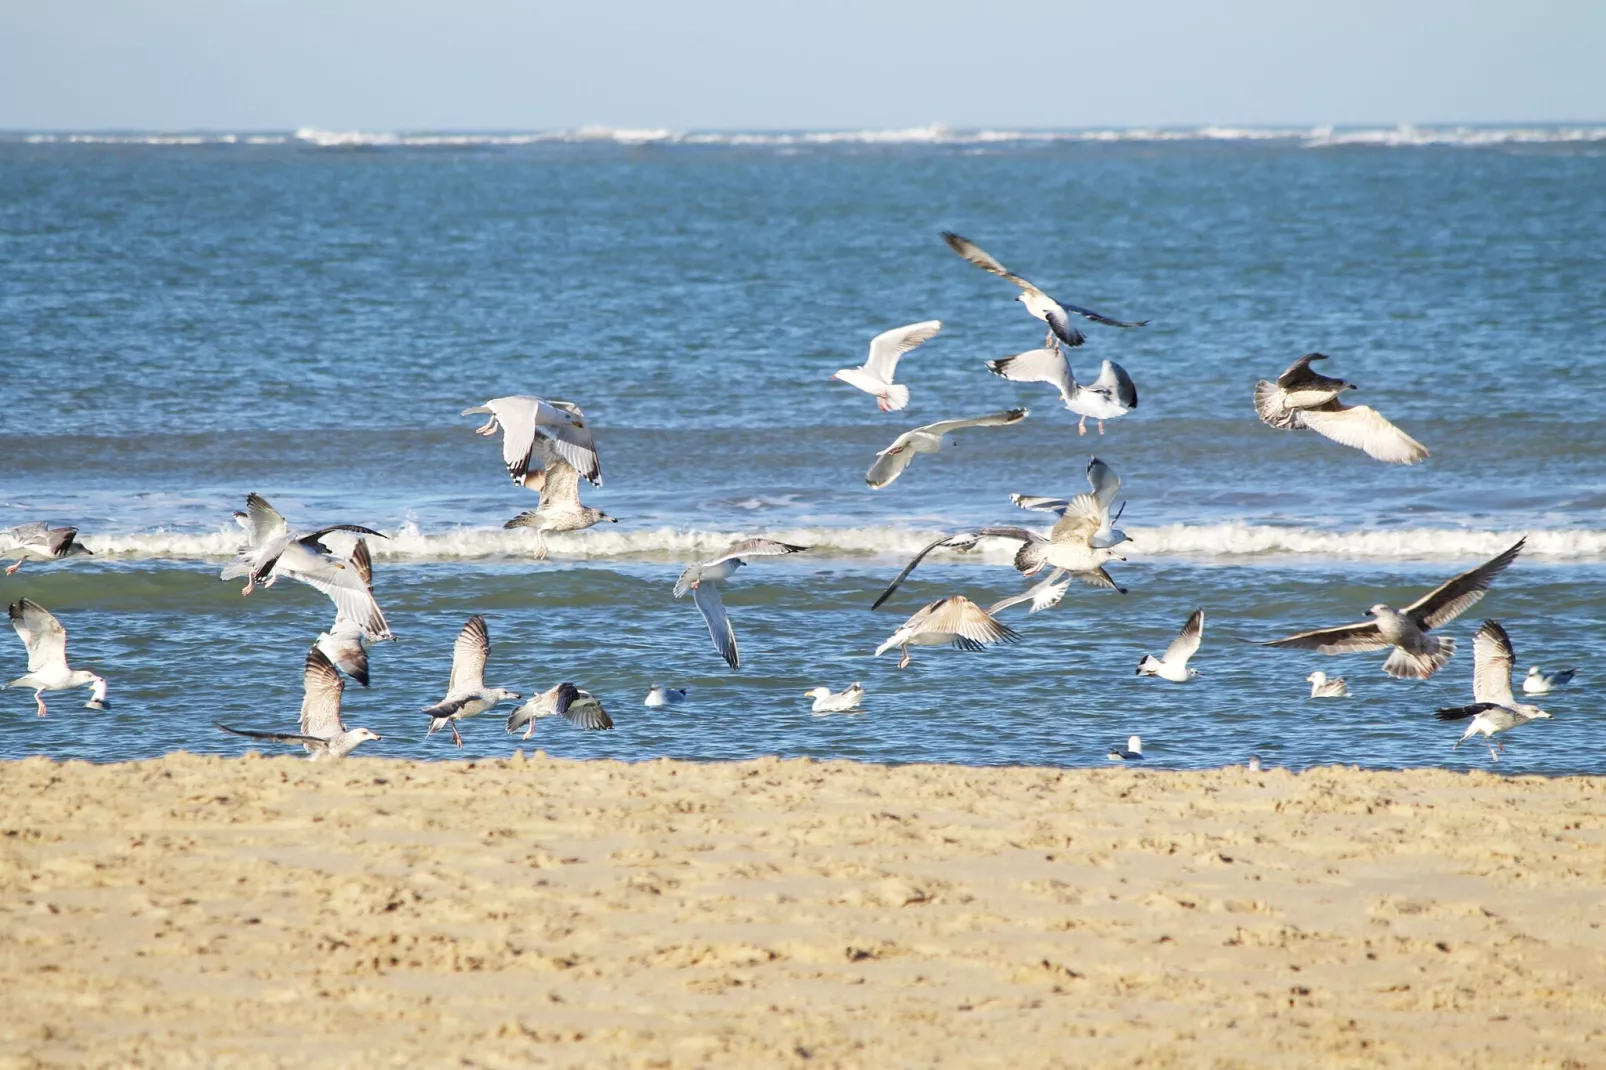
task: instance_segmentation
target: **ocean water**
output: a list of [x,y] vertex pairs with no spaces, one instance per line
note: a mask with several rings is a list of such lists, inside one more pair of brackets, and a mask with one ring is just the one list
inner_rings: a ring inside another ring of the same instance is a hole
[[[773,753],[876,760],[1085,765],[1137,732],[1154,766],[1237,763],[1486,766],[1512,772],[1606,772],[1601,674],[1606,638],[1606,126],[1564,128],[1331,131],[862,132],[825,135],[581,131],[571,135],[18,135],[0,140],[0,527],[37,519],[76,524],[96,556],[22,568],[0,591],[46,604],[70,630],[72,660],[108,676],[113,709],[97,714],[61,692],[40,721],[27,691],[0,692],[0,755],[119,760],[173,751],[244,752],[212,723],[293,729],[305,648],[333,615],[327,598],[289,581],[246,598],[217,574],[240,539],[229,514],[256,490],[302,529],[345,521],[377,527],[375,590],[400,640],[373,650],[373,687],[346,687],[346,718],[385,735],[359,753],[427,758],[502,757],[520,745],[580,757],[721,759]],[[977,654],[918,648],[908,670],[870,652],[924,601],[958,591],[984,603],[1021,588],[1005,545],[932,558],[882,612],[868,607],[910,553],[940,531],[1033,521],[1007,494],[1075,494],[1094,452],[1122,476],[1129,561],[1112,566],[1128,595],[1076,586],[1054,611],[1005,614],[1023,642]],[[622,522],[554,539],[548,562],[500,524],[537,500],[512,484],[464,408],[512,392],[577,400],[596,430],[606,484],[583,495]],[[1140,407],[1084,438],[1049,388],[991,377],[982,362],[1041,344],[1009,285],[958,260],[938,239],[942,228],[963,232],[1060,298],[1151,323],[1125,332],[1090,325],[1072,364],[1086,378],[1112,358],[1137,380]],[[1447,629],[1463,651],[1431,682],[1389,680],[1379,654],[1325,657],[1240,643],[1356,619],[1377,600],[1398,605],[1526,535],[1529,548],[1480,605]],[[488,681],[526,693],[568,679],[602,696],[619,728],[590,734],[550,720],[524,745],[492,713],[466,724],[461,752],[418,714],[443,694],[455,632],[471,613],[487,616],[493,644]],[[1262,427],[1249,401],[1253,383],[1315,349],[1373,405],[1433,450],[1422,466],[1390,467],[1317,437]],[[1432,710],[1471,700],[1471,636],[1484,616],[1505,622],[1525,666],[1582,667],[1577,683],[1544,699],[1555,719],[1513,731],[1499,766]],[[811,545],[811,552],[746,567],[722,588],[743,650],[740,671],[723,665],[693,606],[670,595],[681,565],[754,533]],[[914,401],[896,415],[828,376],[860,361],[875,332],[931,317],[946,328],[899,367]],[[1020,426],[963,433],[881,492],[862,480],[876,452],[913,425],[1018,405],[1033,411]],[[1202,605],[1208,616],[1197,680],[1183,687],[1133,674]],[[868,692],[861,714],[815,718],[802,691],[860,680]],[[1349,678],[1351,700],[1312,702],[1303,677],[1316,668]],[[651,680],[691,687],[692,702],[658,710],[640,706]],[[26,671],[22,643],[0,635],[0,678]]]

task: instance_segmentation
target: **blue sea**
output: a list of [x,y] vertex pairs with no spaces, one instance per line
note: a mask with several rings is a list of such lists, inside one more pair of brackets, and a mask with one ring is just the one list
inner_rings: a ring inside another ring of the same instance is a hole
[[[377,528],[375,590],[399,641],[374,648],[372,687],[346,686],[346,721],[383,734],[359,754],[451,759],[506,756],[522,745],[569,757],[722,759],[772,754],[909,762],[1102,765],[1107,748],[1139,733],[1153,767],[1235,764],[1479,767],[1549,775],[1606,769],[1606,127],[1426,130],[752,133],[582,132],[569,135],[239,134],[14,134],[0,138],[0,527],[37,520],[76,525],[95,556],[23,567],[0,591],[44,603],[69,629],[71,661],[109,677],[111,710],[83,710],[84,694],[55,693],[41,721],[26,690],[0,692],[0,756],[131,760],[176,751],[241,754],[251,745],[212,726],[295,729],[305,648],[334,615],[325,596],[288,580],[248,598],[217,576],[241,538],[230,514],[257,491],[302,529],[347,522]],[[869,606],[911,553],[937,534],[979,524],[1049,524],[1012,506],[1008,494],[1074,495],[1094,453],[1123,478],[1126,595],[1076,585],[1055,610],[1005,613],[1023,641],[977,654],[918,648],[908,670],[870,652],[922,603],[956,591],[984,604],[1022,588],[1005,543],[931,558],[881,612]],[[549,561],[501,522],[536,504],[460,410],[509,393],[579,402],[597,436],[605,483],[583,495],[621,522],[554,538]],[[1051,388],[990,376],[983,363],[1042,344],[1013,287],[962,262],[941,243],[944,228],[965,234],[1061,299],[1150,324],[1134,331],[1091,326],[1071,363],[1085,381],[1109,358],[1136,380],[1140,407],[1083,438]],[[1446,629],[1463,649],[1427,683],[1386,678],[1380,654],[1327,657],[1242,643],[1359,619],[1373,602],[1401,605],[1527,534],[1528,548],[1482,603]],[[444,695],[454,635],[471,613],[485,615],[493,642],[487,681],[527,694],[566,679],[602,697],[618,729],[591,734],[548,720],[523,744],[492,714],[464,723],[462,751],[418,713]],[[1433,454],[1417,467],[1388,466],[1309,433],[1278,433],[1256,420],[1250,391],[1310,350]],[[1554,719],[1514,730],[1498,766],[1433,710],[1471,700],[1471,635],[1486,616],[1504,622],[1526,666],[1581,667],[1575,684],[1542,700]],[[739,671],[719,660],[694,605],[670,593],[684,564],[757,533],[811,546],[809,553],[751,563],[722,587],[743,653]],[[935,317],[945,329],[899,366],[914,400],[891,415],[829,375],[860,363],[878,331]],[[1032,409],[1021,425],[965,432],[880,492],[862,478],[877,451],[914,425],[1015,407]],[[1180,686],[1134,675],[1143,654],[1161,653],[1194,607],[1208,615],[1197,680]],[[860,681],[868,693],[860,714],[816,718],[802,692]],[[1316,668],[1349,679],[1352,699],[1312,702],[1303,678]],[[691,688],[685,705],[643,708],[653,680]],[[26,672],[23,644],[0,634],[0,679]]]

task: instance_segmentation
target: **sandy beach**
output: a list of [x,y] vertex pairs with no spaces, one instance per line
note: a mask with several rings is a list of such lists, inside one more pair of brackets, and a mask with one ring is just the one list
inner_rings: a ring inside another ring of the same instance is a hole
[[290,758],[171,758],[110,766],[28,760],[0,765],[5,811],[0,836],[1,1065],[678,1066],[1596,1066],[1606,1064],[1606,798],[1599,780],[1327,769],[1305,772],[992,769],[765,760],[732,764],[564,762],[537,755],[501,762],[425,764],[365,758],[321,766]]

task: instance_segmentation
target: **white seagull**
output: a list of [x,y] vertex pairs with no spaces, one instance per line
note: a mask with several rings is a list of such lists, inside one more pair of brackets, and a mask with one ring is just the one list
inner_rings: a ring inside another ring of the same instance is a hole
[[1016,297],[1032,316],[1046,323],[1050,329],[1044,345],[1056,345],[1056,339],[1072,347],[1081,345],[1086,339],[1072,323],[1071,314],[1108,326],[1127,328],[1144,326],[1148,320],[1127,322],[1119,321],[1086,308],[1061,303],[1050,297],[1031,282],[1007,270],[998,260],[974,243],[955,233],[944,231],[942,236],[952,250],[970,263],[1013,283],[1023,291]]
[[866,482],[873,489],[882,489],[898,479],[917,454],[935,454],[942,449],[946,435],[963,428],[1005,426],[1019,422],[1029,415],[1029,409],[1017,408],[966,419],[941,421],[912,429],[898,436],[891,445],[877,454],[877,459],[866,473]]
[[932,320],[891,329],[872,338],[867,362],[859,367],[839,370],[830,378],[844,382],[876,397],[881,412],[897,411],[905,408],[909,399],[908,386],[892,383],[899,358],[935,336],[941,329],[942,321]]
[[1540,666],[1535,665],[1530,667],[1522,683],[1522,690],[1529,694],[1548,694],[1553,688],[1568,685],[1578,670],[1572,668],[1551,674],[1542,673]]
[[527,727],[522,739],[530,740],[540,719],[556,716],[561,717],[571,724],[586,730],[613,730],[614,722],[596,697],[566,681],[533,696],[510,715],[506,726],[509,733],[515,732],[521,727]]
[[687,697],[688,689],[679,689],[653,682],[643,704],[648,707],[657,707],[678,704],[684,701]]
[[26,648],[28,656],[28,673],[0,687],[33,689],[39,718],[46,716],[47,706],[42,696],[45,691],[66,690],[93,685],[86,708],[101,710],[109,708],[106,679],[86,670],[74,670],[69,667],[66,654],[67,634],[60,622],[46,608],[24,597],[7,608],[10,621]]
[[1400,611],[1378,602],[1366,611],[1372,621],[1309,631],[1258,645],[1280,648],[1310,650],[1332,655],[1394,648],[1383,665],[1384,671],[1395,678],[1429,678],[1447,663],[1457,647],[1454,638],[1428,635],[1429,630],[1448,624],[1480,600],[1497,576],[1515,560],[1525,544],[1525,537],[1489,561],[1450,579]]
[[1145,655],[1137,668],[1137,675],[1155,676],[1173,682],[1184,683],[1197,674],[1197,670],[1188,668],[1186,663],[1201,645],[1204,621],[1204,612],[1201,607],[1193,612],[1176,638],[1172,642],[1161,659],[1157,659],[1150,655]]
[[1305,681],[1311,684],[1311,698],[1331,698],[1348,697],[1350,693],[1345,679],[1341,677],[1329,679],[1325,672],[1318,670],[1307,676]]
[[239,729],[216,723],[219,729],[240,736],[270,741],[302,744],[312,760],[344,758],[364,741],[380,741],[382,737],[366,728],[346,729],[340,714],[343,683],[333,663],[315,646],[307,653],[303,674],[304,695],[298,733],[279,733]]
[[1399,429],[1369,406],[1347,406],[1339,398],[1341,394],[1358,388],[1346,381],[1322,375],[1310,369],[1311,362],[1328,359],[1324,354],[1310,353],[1300,358],[1273,383],[1261,379],[1254,389],[1254,401],[1257,412],[1266,425],[1283,430],[1310,429],[1340,444],[1361,450],[1375,459],[1389,463],[1410,465],[1429,457],[1428,449]]
[[[1100,525],[1091,540],[1091,545],[1097,548],[1109,548],[1131,540],[1124,531],[1112,527],[1124,512],[1125,502],[1112,516],[1111,509],[1121,487],[1121,480],[1105,462],[1093,456],[1085,469],[1094,499],[1101,513]],[[1071,502],[1067,499],[1012,493],[1011,500],[1017,507],[1027,510],[1050,512],[1062,517]]]
[[92,551],[76,539],[78,529],[74,527],[50,528],[45,522],[35,522],[0,531],[0,559],[15,558],[15,563],[3,569],[6,576],[15,574],[26,560],[52,561],[78,555],[92,555]]
[[[359,605],[371,624],[373,619],[365,604],[354,598],[347,597],[336,601],[336,617],[329,630],[318,635],[314,644],[331,663],[364,687],[369,686],[369,660],[364,640],[368,635],[360,618],[348,610],[348,605]],[[358,537],[347,564],[372,599],[372,559],[365,539]],[[395,639],[383,621],[383,615],[374,602],[373,612],[377,613],[384,634],[372,636],[376,639]]]
[[1110,750],[1107,755],[1108,760],[1115,761],[1130,761],[1143,760],[1141,737],[1134,735],[1129,737],[1126,748],[1122,749],[1117,747]]
[[[1509,635],[1497,621],[1487,619],[1476,634],[1474,644],[1473,704],[1461,707],[1441,708],[1437,714],[1438,719],[1448,721],[1473,718],[1456,745],[1480,733],[1486,739],[1534,719],[1549,719],[1551,715],[1537,706],[1515,702],[1511,686],[1511,675],[1516,660]],[[1492,758],[1498,762],[1504,744],[1496,744],[1489,749]]]
[[593,436],[578,405],[563,401],[551,401],[533,396],[516,395],[492,399],[481,405],[463,410],[462,415],[490,415],[490,420],[475,432],[488,438],[502,429],[504,462],[510,478],[517,484],[538,491],[545,477],[538,468],[532,472],[531,463],[551,455],[559,456],[595,486],[602,486],[600,463]]
[[900,669],[910,664],[909,646],[935,646],[950,645],[959,650],[975,652],[995,643],[1014,643],[1019,641],[1019,634],[999,622],[986,611],[962,595],[953,595],[931,602],[915,613],[875,650],[874,655],[878,656],[895,646],[901,650]]
[[985,362],[988,369],[1000,377],[1017,382],[1044,382],[1056,387],[1066,408],[1080,416],[1078,430],[1080,435],[1086,435],[1086,420],[1092,418],[1097,421],[1099,434],[1104,434],[1104,421],[1121,416],[1138,407],[1139,398],[1135,384],[1121,365],[1108,360],[1103,360],[1099,376],[1091,384],[1078,384],[1063,352],[1057,348],[1043,348],[1024,352],[1014,356]]
[[726,579],[746,563],[746,557],[787,555],[804,551],[809,548],[763,538],[752,538],[737,544],[711,560],[692,564],[685,569],[677,580],[673,594],[678,599],[691,591],[694,602],[704,619],[716,649],[732,669],[739,668],[740,658],[734,631],[718,591],[717,583]]
[[422,711],[431,718],[426,737],[443,727],[450,727],[458,747],[462,748],[462,739],[455,722],[489,711],[502,701],[516,701],[521,697],[518,693],[502,688],[486,688],[484,681],[484,671],[490,648],[487,629],[483,616],[475,615],[464,625],[454,645],[452,667],[445,698],[439,703]]
[[604,521],[617,523],[617,519],[596,508],[583,506],[580,499],[579,474],[573,466],[560,458],[553,458],[544,470],[540,491],[541,501],[535,510],[526,511],[504,524],[507,529],[534,528],[537,544],[536,557],[543,560],[549,555],[545,533],[583,530]]
[[848,712],[854,710],[860,705],[865,690],[860,682],[856,682],[841,692],[832,692],[828,686],[818,686],[803,693],[805,697],[812,699],[812,713],[821,714]]

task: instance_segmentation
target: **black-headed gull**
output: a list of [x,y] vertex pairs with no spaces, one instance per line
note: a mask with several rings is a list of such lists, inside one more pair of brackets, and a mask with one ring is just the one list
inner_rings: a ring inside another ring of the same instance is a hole
[[527,728],[522,738],[527,740],[532,737],[539,721],[549,717],[560,717],[577,727],[587,730],[612,730],[615,724],[599,700],[589,692],[565,682],[534,695],[509,716],[506,726],[508,732],[515,732],[521,727]]
[[1000,377],[1018,382],[1043,382],[1055,386],[1066,408],[1079,415],[1078,432],[1086,435],[1086,419],[1096,419],[1100,435],[1104,433],[1104,422],[1123,415],[1137,407],[1139,400],[1136,386],[1123,368],[1110,360],[1103,360],[1099,377],[1089,384],[1078,384],[1065,354],[1055,347],[1027,351],[1014,356],[985,362],[988,369]]
[[898,479],[917,454],[935,454],[942,449],[946,435],[965,428],[1006,426],[1021,421],[1029,415],[1029,409],[1017,408],[966,419],[941,421],[912,429],[898,436],[891,445],[877,454],[877,459],[866,473],[866,482],[873,489],[882,489]]
[[48,561],[59,560],[78,555],[92,555],[91,551],[75,538],[79,530],[75,527],[50,528],[46,522],[36,522],[0,530],[0,560],[15,558],[15,563],[3,569],[6,576],[14,575],[27,560]]
[[24,644],[28,655],[28,673],[5,684],[2,688],[28,688],[33,690],[39,718],[46,716],[47,706],[42,696],[45,691],[67,690],[93,685],[87,708],[103,710],[109,708],[106,679],[92,672],[71,669],[66,658],[67,633],[58,620],[46,608],[24,597],[8,606],[8,614],[12,625]]
[[1367,405],[1349,406],[1340,401],[1340,394],[1357,388],[1347,381],[1321,375],[1310,368],[1312,361],[1329,359],[1323,353],[1309,353],[1297,360],[1273,383],[1261,379],[1254,388],[1254,402],[1257,413],[1266,425],[1282,430],[1310,429],[1342,445],[1361,450],[1375,459],[1389,463],[1410,465],[1429,457],[1429,450]]
[[[1549,719],[1551,715],[1535,705],[1516,702],[1511,687],[1511,675],[1516,659],[1508,633],[1496,620],[1485,620],[1474,638],[1473,703],[1467,706],[1442,708],[1437,713],[1438,719],[1449,721],[1473,719],[1455,745],[1479,733],[1486,739],[1534,719]],[[1488,748],[1492,758],[1498,762],[1504,744],[1496,744]]]
[[431,719],[426,737],[443,727],[450,727],[457,746],[462,748],[462,739],[455,722],[484,713],[504,701],[516,701],[521,697],[518,693],[502,688],[486,688],[484,680],[484,672],[490,648],[487,629],[483,616],[475,615],[466,622],[454,644],[452,666],[446,694],[442,701],[421,711]]
[[298,733],[279,733],[240,729],[221,724],[215,726],[234,735],[270,741],[301,744],[313,760],[343,758],[365,741],[380,741],[383,737],[366,728],[347,729],[341,717],[341,699],[344,685],[334,665],[315,645],[306,656],[303,673],[304,694]]
[[911,662],[909,646],[939,646],[950,645],[959,650],[975,652],[997,643],[1014,643],[1020,641],[1018,633],[998,621],[985,610],[962,595],[953,595],[933,601],[917,611],[874,651],[876,657],[896,646],[902,652],[898,667],[903,669]]
[[882,413],[904,409],[910,397],[907,386],[893,382],[899,358],[935,336],[942,328],[941,321],[931,320],[892,329],[877,335],[871,342],[867,361],[860,367],[839,370],[830,378],[844,382],[874,396]]
[[489,399],[484,404],[463,410],[462,415],[490,415],[490,419],[475,432],[487,438],[502,430],[504,463],[511,479],[517,484],[538,490],[542,477],[539,469],[532,470],[532,461],[540,461],[547,448],[564,460],[593,485],[602,486],[600,463],[593,437],[580,407],[572,403],[522,395]]
[[689,565],[677,580],[673,594],[678,599],[691,591],[694,602],[704,619],[715,648],[731,668],[740,668],[740,657],[734,631],[718,590],[717,583],[726,579],[746,563],[746,558],[757,556],[780,556],[804,551],[809,548],[764,538],[752,538],[736,544],[714,559]]
[[1201,646],[1205,614],[1201,607],[1192,613],[1179,633],[1169,646],[1161,659],[1146,654],[1140,662],[1136,671],[1137,675],[1155,676],[1171,682],[1185,683],[1197,674],[1197,670],[1188,668],[1187,662]]

